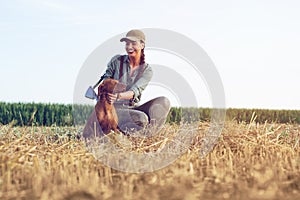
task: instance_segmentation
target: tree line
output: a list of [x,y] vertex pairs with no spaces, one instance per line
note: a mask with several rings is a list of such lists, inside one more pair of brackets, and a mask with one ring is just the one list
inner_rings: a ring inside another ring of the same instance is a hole
[[[84,124],[90,115],[94,108],[94,106],[86,105],[76,105],[54,104],[32,103],[10,103],[0,102],[0,124],[4,125],[7,124],[11,124],[17,126],[29,126],[33,125],[42,126],[49,126],[53,125],[60,126],[71,126],[75,124]],[[295,123],[300,124],[300,110],[279,110],[257,109],[238,109],[230,108],[226,110],[226,120],[234,120],[238,122],[244,122],[248,123],[255,118],[255,122],[263,123],[267,122],[286,123]],[[213,109],[209,108],[184,108],[172,107],[167,118],[167,123],[187,123],[201,121],[210,121],[212,115]]]

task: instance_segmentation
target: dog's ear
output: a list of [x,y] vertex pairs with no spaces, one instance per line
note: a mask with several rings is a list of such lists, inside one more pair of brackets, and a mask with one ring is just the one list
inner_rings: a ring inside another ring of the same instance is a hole
[[115,91],[116,92],[122,92],[126,91],[126,84],[122,83],[123,82],[119,82],[116,84]]
[[100,98],[101,93],[103,93],[104,88],[104,84],[103,83],[99,85],[98,88],[98,98]]
[[107,79],[105,83],[105,86],[106,92],[110,93],[114,93],[115,92],[115,88],[118,82],[117,80],[113,79]]

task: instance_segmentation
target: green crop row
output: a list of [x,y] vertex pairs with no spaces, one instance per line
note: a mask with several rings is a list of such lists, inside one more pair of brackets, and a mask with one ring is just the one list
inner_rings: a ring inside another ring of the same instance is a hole
[[[17,126],[28,126],[30,125],[47,126],[55,125],[60,126],[70,126],[75,124],[84,124],[90,115],[94,108],[93,106],[83,105],[48,104],[36,103],[8,103],[0,102],[0,124],[8,124],[10,123]],[[226,111],[226,120],[232,120],[249,123],[251,120],[260,123],[268,122],[285,123],[295,123],[300,124],[300,110],[278,110],[256,109],[235,109],[231,108],[221,111]],[[208,108],[182,108],[172,107],[167,118],[167,123],[174,123],[178,124],[183,122],[186,123],[198,121],[210,121],[212,117],[212,114],[215,110]]]

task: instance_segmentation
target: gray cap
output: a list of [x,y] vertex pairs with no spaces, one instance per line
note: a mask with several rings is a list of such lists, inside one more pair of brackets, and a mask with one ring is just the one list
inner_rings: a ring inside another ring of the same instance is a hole
[[139,30],[135,30],[137,29],[133,30],[130,30],[126,35],[126,37],[121,38],[120,42],[127,41],[125,40],[136,41],[143,41],[141,42],[145,43],[145,36],[143,32]]

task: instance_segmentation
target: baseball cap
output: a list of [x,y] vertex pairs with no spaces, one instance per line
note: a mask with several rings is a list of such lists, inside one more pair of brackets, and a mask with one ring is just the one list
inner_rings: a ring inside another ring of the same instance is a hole
[[143,32],[139,30],[135,29],[134,30],[130,30],[126,35],[126,37],[121,38],[120,41],[121,42],[128,40],[133,41],[141,41],[145,43],[145,36]]

